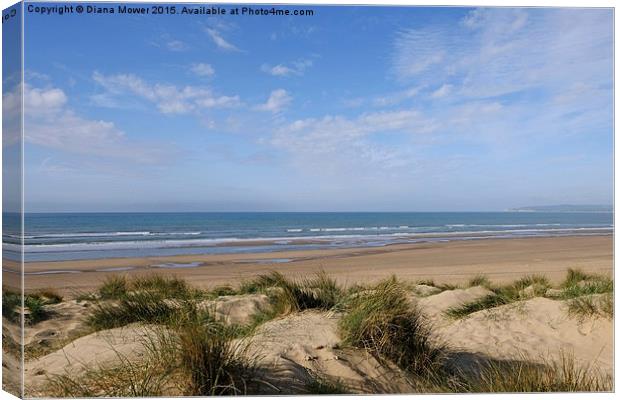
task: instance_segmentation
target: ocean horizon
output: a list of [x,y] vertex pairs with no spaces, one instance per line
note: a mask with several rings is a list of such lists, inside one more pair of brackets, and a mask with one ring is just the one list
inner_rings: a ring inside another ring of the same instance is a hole
[[[369,247],[378,247],[396,244],[501,238],[567,236],[610,235],[613,231],[613,213],[603,212],[510,212],[123,212],[89,213],[25,213],[24,256],[26,262],[197,254],[262,253],[291,250]],[[3,250],[5,259],[20,259],[20,234],[9,229],[3,234]],[[15,215],[5,214],[8,226]]]

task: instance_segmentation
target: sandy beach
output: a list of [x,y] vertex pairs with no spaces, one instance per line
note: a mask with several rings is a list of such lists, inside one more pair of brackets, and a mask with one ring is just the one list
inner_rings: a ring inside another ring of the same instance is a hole
[[[430,278],[438,282],[458,284],[479,273],[487,275],[494,283],[504,283],[532,273],[543,274],[556,283],[563,279],[568,268],[578,268],[588,272],[611,275],[613,266],[613,236],[576,236],[568,237],[514,239],[493,239],[397,245],[383,247],[242,254],[206,255],[190,255],[166,257],[129,258],[27,263],[25,267],[25,285],[27,290],[53,288],[66,294],[76,291],[88,291],[93,289],[107,276],[113,273],[132,275],[154,273],[179,276],[186,279],[197,287],[206,288],[224,284],[235,284],[263,273],[276,270],[288,276],[304,276],[323,269],[342,284],[371,283],[392,275],[404,280],[415,280]],[[4,261],[5,276],[10,280],[18,275],[5,271],[18,269],[15,263]],[[154,265],[175,264],[180,267],[201,264],[197,267],[181,268],[158,268]]]

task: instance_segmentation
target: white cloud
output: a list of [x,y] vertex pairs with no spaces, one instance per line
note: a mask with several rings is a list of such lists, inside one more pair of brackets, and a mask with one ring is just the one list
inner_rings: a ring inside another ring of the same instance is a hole
[[292,98],[285,89],[277,89],[272,91],[266,103],[261,104],[255,107],[256,110],[261,111],[266,111],[274,113],[278,113],[284,109],[292,102]]
[[[362,114],[353,119],[342,116],[328,116],[318,119],[311,118],[295,121],[277,130],[271,140],[273,145],[287,150],[293,154],[295,158],[310,162],[311,167],[319,163],[329,162],[327,158],[321,156],[333,155],[332,160],[343,160],[347,156],[351,157],[349,161],[359,159],[360,155],[379,154],[389,153],[393,155],[400,152],[399,147],[392,147],[373,142],[372,136],[377,135],[404,134],[413,138],[417,135],[425,135],[436,129],[434,121],[427,119],[419,111],[408,109],[401,110],[367,113]],[[394,164],[401,163],[394,160]]]
[[216,73],[214,69],[210,64],[206,63],[195,63],[197,64],[192,64],[190,68],[193,73],[199,76],[206,77],[212,76]]
[[432,98],[442,98],[448,95],[451,91],[453,86],[450,84],[443,84],[443,85],[433,92],[431,95]]
[[556,9],[540,10],[491,8],[473,10],[463,18],[460,25],[438,25],[402,31],[396,37],[393,46],[393,62],[392,71],[399,80],[435,85],[451,82],[456,92],[465,98],[498,96],[536,88],[547,91],[560,90],[577,77],[584,81],[600,81],[600,77],[608,77],[611,70],[611,14],[605,10]]
[[71,153],[100,157],[120,158],[134,162],[150,164],[160,162],[168,152],[162,147],[158,147],[151,144],[137,143],[128,139],[125,133],[112,122],[101,120],[84,118],[71,109],[67,107],[67,95],[59,88],[36,88],[25,84],[24,89],[25,122],[24,130],[26,142],[54,149]]
[[301,76],[305,73],[306,69],[312,66],[313,62],[310,60],[306,60],[302,59],[291,63],[290,65],[279,64],[274,66],[267,64],[263,64],[260,70],[274,76],[282,76],[284,77],[294,75]]
[[170,51],[176,52],[180,52],[185,51],[189,49],[189,45],[181,40],[173,38],[168,34],[162,34],[159,40],[152,41],[150,44],[156,47],[164,48]]
[[224,38],[221,33],[217,30],[213,28],[204,28],[208,35],[218,48],[228,51],[239,51],[239,49],[235,46],[226,40]]
[[174,85],[158,83],[152,84],[133,74],[121,74],[106,76],[98,72],[93,72],[93,79],[107,90],[106,96],[124,96],[131,94],[155,104],[160,111],[165,114],[184,114],[207,108],[222,108],[239,106],[241,102],[238,96],[216,96],[209,88],[190,86],[178,87]]

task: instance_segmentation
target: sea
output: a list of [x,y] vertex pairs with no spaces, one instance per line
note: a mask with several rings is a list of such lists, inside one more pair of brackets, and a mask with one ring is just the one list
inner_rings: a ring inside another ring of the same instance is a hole
[[[25,215],[24,258],[26,262],[198,254],[247,253],[265,253],[286,250],[380,247],[395,244],[536,237],[608,235],[613,234],[613,213],[603,212],[288,212],[284,213],[274,212],[197,212],[193,213],[29,213]],[[16,215],[4,215],[3,258],[20,259],[20,233],[11,228],[19,225]]]

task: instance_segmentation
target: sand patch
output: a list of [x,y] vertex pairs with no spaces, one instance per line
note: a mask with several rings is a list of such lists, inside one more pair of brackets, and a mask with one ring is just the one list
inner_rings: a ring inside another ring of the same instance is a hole
[[447,290],[437,294],[417,300],[417,303],[425,314],[434,319],[442,316],[444,312],[451,308],[457,307],[462,305],[480,299],[494,293],[490,290],[480,286],[476,286],[465,289],[461,289]]
[[603,318],[592,318],[581,321],[577,318],[568,316],[566,303],[539,297],[477,312],[459,320],[436,327],[434,334],[456,349],[482,354],[495,358],[506,359],[518,359],[522,355],[533,361],[539,361],[541,356],[557,360],[561,351],[573,353],[577,361],[584,364],[593,363],[605,372],[613,373],[613,321]]
[[267,322],[258,329],[250,346],[250,352],[256,355],[267,380],[280,389],[275,393],[286,394],[303,393],[307,384],[313,380],[313,376],[319,376],[333,382],[338,381],[349,390],[359,393],[401,393],[412,392],[412,387],[407,381],[404,375],[397,368],[382,364],[367,352],[356,349],[340,349],[340,338],[338,334],[338,315],[332,313],[315,311],[307,311]]
[[73,341],[62,348],[35,360],[25,362],[25,380],[30,388],[37,388],[46,381],[46,375],[68,374],[76,375],[91,367],[112,365],[119,362],[119,356],[132,360],[140,359],[146,355],[146,344],[149,339],[149,329],[143,326],[132,325],[124,327],[101,331],[84,336]]
[[217,318],[225,323],[230,324],[246,325],[252,322],[252,317],[261,311],[270,308],[270,301],[268,296],[263,294],[250,294],[238,296],[222,296],[212,301],[203,302],[204,306],[209,308],[213,307]]

